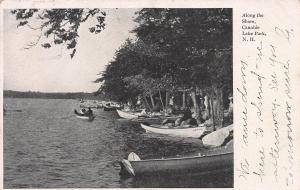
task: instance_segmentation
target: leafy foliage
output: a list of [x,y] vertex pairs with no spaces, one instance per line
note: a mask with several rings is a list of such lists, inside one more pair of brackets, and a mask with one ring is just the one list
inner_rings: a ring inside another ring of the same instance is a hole
[[[136,21],[141,24],[134,30],[139,38],[143,40],[149,47],[153,46],[158,47],[161,54],[164,53],[163,60],[167,60],[163,63],[164,71],[174,77],[178,84],[183,86],[206,85],[211,85],[211,83],[227,83],[227,81],[219,81],[220,78],[224,77],[225,72],[225,68],[231,67],[231,61],[225,56],[231,56],[232,48],[232,18],[230,9],[144,9],[139,12]],[[220,63],[224,58],[229,61]],[[218,72],[222,68],[224,72]],[[228,74],[231,79],[231,73]],[[222,76],[217,75],[222,73]],[[152,55],[156,56],[158,53]]]
[[[176,91],[190,90],[193,95],[193,105],[199,121],[201,117],[201,112],[197,98],[197,94],[201,91],[208,95],[214,101],[212,110],[214,125],[221,126],[223,121],[223,110],[224,102],[232,93],[232,13],[231,9],[141,9],[137,14],[136,22],[139,24],[132,32],[136,34],[137,39],[133,41],[128,40],[116,53],[115,60],[111,62],[105,71],[100,81],[103,82],[100,90],[111,95],[111,97],[116,96],[123,101],[130,101],[139,95],[150,97],[153,106],[154,96],[158,97],[163,106],[163,97],[168,97],[167,94],[171,93],[176,94]],[[162,92],[165,92],[165,96],[162,96]],[[118,94],[122,94],[123,98]]]
[[[232,14],[230,9],[141,9],[137,14],[136,21],[140,24],[132,31],[137,34],[137,39],[133,42],[127,41],[126,45],[122,46],[116,54],[116,59],[111,63],[111,67],[127,68],[121,71],[126,72],[118,75],[122,81],[127,83],[127,87],[135,87],[147,94],[150,88],[153,93],[160,88],[164,88],[168,90],[183,88],[193,88],[197,86],[203,88],[210,88],[212,85],[220,87],[232,88]],[[103,76],[103,80],[109,80],[105,74],[113,71],[107,69]],[[165,82],[168,78],[170,82]],[[132,73],[132,69],[136,71]],[[166,87],[173,87],[168,89]]]
[[138,88],[132,88],[132,86],[128,86],[123,79],[126,77],[136,75],[142,72],[143,65],[139,56],[133,50],[133,43],[129,40],[127,40],[120,49],[116,52],[116,56],[115,60],[111,61],[109,65],[107,65],[105,71],[100,78],[99,78],[94,82],[102,83],[101,89],[99,89],[99,93],[104,93],[108,97],[122,102],[126,102],[132,99],[136,99],[137,95],[141,93]]
[[[53,45],[62,45],[73,52],[70,55],[72,59],[76,52],[76,46],[78,42],[79,34],[78,36],[79,29],[81,24],[85,22],[91,18],[96,18],[97,24],[89,28],[89,32],[96,34],[100,33],[105,27],[105,19],[106,13],[98,9],[38,9],[16,9],[11,11],[11,12],[16,18],[19,22],[18,27],[27,26],[34,30],[40,30],[40,35],[38,38],[37,42],[32,42],[26,49],[30,48],[38,44],[42,36],[48,39],[49,42],[42,42],[42,47],[49,48]],[[32,26],[37,23],[38,27],[34,27]]]

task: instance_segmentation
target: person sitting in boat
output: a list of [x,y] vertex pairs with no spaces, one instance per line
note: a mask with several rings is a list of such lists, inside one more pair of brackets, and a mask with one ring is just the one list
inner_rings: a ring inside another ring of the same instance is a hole
[[161,123],[161,124],[170,128],[173,128],[175,125],[174,121],[170,119],[164,119]]
[[93,112],[90,107],[88,109],[84,114],[87,116],[93,116]]
[[85,108],[82,108],[81,111],[83,114],[86,112]]
[[142,109],[142,111],[136,115],[140,116],[138,117],[147,116],[147,114],[146,109]]
[[165,114],[168,115],[172,115],[174,111],[173,107],[171,106],[169,106],[166,110]]
[[175,126],[179,126],[183,127],[190,126],[198,125],[198,124],[195,118],[192,117],[192,113],[191,113],[190,109],[185,109],[183,113],[183,116],[176,120],[175,122]]

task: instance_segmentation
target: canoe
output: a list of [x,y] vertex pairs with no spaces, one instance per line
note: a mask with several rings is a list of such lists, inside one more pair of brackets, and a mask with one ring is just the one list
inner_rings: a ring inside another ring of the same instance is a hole
[[161,125],[146,125],[145,123],[141,123],[141,127],[145,129],[147,131],[145,132],[150,132],[162,134],[175,136],[186,137],[190,137],[199,138],[206,130],[206,128],[204,127],[197,127],[179,128],[166,128]]
[[76,117],[84,120],[93,121],[95,117],[96,116],[89,116],[91,117],[87,116],[82,116],[76,115]]
[[229,152],[213,154],[209,155],[200,155],[185,157],[179,157],[163,159],[156,159],[142,160],[134,153],[130,153],[127,160],[123,159],[120,163],[121,167],[120,175],[138,176],[157,175],[167,175],[165,174],[174,175],[182,175],[196,173],[208,173],[216,171],[229,170],[233,170],[233,151],[229,151]]
[[74,114],[75,113],[77,118],[90,121],[93,121],[95,117],[94,115],[91,116],[87,116],[82,113],[80,113],[76,110],[74,110]]
[[119,110],[118,108],[117,111],[118,115],[122,118],[129,119],[133,119],[138,118],[138,115],[131,113]]
[[180,116],[173,116],[155,115],[143,115],[143,114],[139,112],[133,113],[135,112],[128,112],[117,109],[117,114],[118,112],[119,117],[126,119],[130,119],[132,121],[141,122],[158,123],[159,123],[165,119],[175,120]]

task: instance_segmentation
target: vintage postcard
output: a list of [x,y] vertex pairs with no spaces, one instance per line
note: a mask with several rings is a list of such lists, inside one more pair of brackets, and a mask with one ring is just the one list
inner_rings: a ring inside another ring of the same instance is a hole
[[7,189],[31,188],[36,189],[59,188],[211,188],[299,190],[300,164],[299,152],[300,96],[300,1],[224,1],[168,0],[161,2],[150,0],[103,1],[17,0],[5,1],[1,1],[1,88],[3,92],[0,100],[1,136],[1,177],[0,188]]

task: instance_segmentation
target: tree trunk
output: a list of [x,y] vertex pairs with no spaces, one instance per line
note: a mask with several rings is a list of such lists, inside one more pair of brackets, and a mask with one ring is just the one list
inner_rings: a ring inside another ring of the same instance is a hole
[[203,99],[203,105],[205,114],[205,118],[204,118],[205,120],[211,118],[211,108],[210,99],[208,94],[206,94]]
[[165,107],[162,99],[161,92],[159,89],[158,93],[159,91],[159,95],[162,106],[164,111],[165,111]]
[[182,108],[185,109],[186,107],[186,92],[187,91],[183,90],[182,99]]
[[209,112],[210,116],[212,120],[213,126],[213,130],[215,131],[216,130],[215,121],[214,109],[213,104],[213,100],[212,96],[213,98],[212,94],[209,99],[209,109],[210,107]]
[[134,107],[132,99],[131,98],[129,99],[130,109],[131,109],[135,108]]
[[166,100],[165,107],[167,110],[169,108],[170,94],[167,90],[166,93],[166,97],[165,102]]
[[197,121],[199,125],[201,122],[201,114],[199,106],[197,99],[195,90],[194,89],[191,93],[191,99],[192,97],[193,104],[195,111],[196,116],[195,118]]
[[153,97],[152,93],[151,95],[150,93],[151,105],[152,103],[152,108],[154,108],[155,104]]
[[147,110],[152,110],[147,100],[147,98],[144,94],[143,96],[143,100],[146,110],[149,109]]
[[215,122],[214,122],[217,129],[223,127],[224,110],[223,101],[223,92],[222,88],[218,88],[215,86],[214,85],[213,89],[215,97],[214,96],[213,107],[213,113]]

